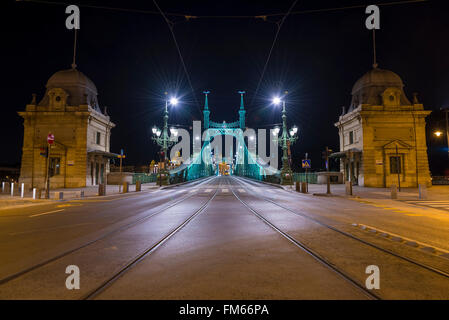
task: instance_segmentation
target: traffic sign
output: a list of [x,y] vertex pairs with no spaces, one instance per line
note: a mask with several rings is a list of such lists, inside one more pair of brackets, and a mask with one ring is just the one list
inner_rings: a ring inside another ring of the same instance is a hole
[[50,145],[54,143],[55,138],[53,134],[51,133],[49,133],[47,137],[47,141],[49,145],[50,143]]
[[302,162],[302,168],[311,168],[311,160],[309,159],[303,159]]

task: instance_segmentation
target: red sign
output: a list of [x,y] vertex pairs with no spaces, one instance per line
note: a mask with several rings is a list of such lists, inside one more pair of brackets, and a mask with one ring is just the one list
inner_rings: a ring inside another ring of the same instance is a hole
[[47,137],[47,140],[48,144],[53,144],[55,139],[53,134],[49,133]]

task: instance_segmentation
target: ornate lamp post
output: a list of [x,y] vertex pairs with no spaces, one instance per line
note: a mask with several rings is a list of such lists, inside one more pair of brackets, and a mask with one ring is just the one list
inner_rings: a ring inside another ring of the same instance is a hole
[[[175,98],[167,99],[167,92],[165,92],[166,98],[165,108],[164,115],[164,125],[162,131],[155,126],[152,129],[152,133],[155,135],[151,138],[161,147],[161,161],[163,164],[159,169],[158,173],[157,178],[159,185],[169,185],[169,174],[167,168],[167,154],[168,150],[176,141],[171,141],[168,132],[168,120],[169,116],[168,109],[168,105],[176,106],[179,101]],[[178,132],[175,128],[171,128],[170,131],[171,135],[176,137]]]
[[[282,160],[281,177],[281,184],[285,185],[289,185],[293,184],[293,177],[288,158],[288,145],[294,143],[298,139],[297,135],[298,128],[295,126],[288,131],[287,124],[287,119],[285,105],[285,100],[278,97],[274,97],[273,102],[276,106],[282,103],[283,107],[282,112],[282,119],[283,123],[282,128],[281,145],[283,152]],[[278,134],[280,130],[279,128],[275,128],[274,134],[276,139],[279,139]],[[286,95],[288,92],[285,92]]]

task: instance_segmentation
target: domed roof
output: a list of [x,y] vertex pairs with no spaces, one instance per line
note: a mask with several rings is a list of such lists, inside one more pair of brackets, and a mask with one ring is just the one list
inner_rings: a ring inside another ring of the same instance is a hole
[[400,105],[411,105],[403,90],[404,85],[400,77],[395,73],[391,71],[375,67],[357,80],[352,89],[352,100],[349,112],[360,104],[379,105],[383,105],[382,95],[387,88],[395,88],[401,90],[400,99]]
[[399,87],[403,89],[404,85],[400,77],[395,73],[391,71],[383,69],[375,68],[368,72],[363,75],[354,85],[352,91],[353,95],[365,87],[378,86],[387,88],[388,87]]
[[46,93],[39,105],[48,105],[49,100],[48,91],[54,88],[61,88],[68,92],[67,105],[75,106],[88,104],[89,105],[98,111],[100,111],[97,98],[98,93],[95,84],[85,75],[80,71],[75,68],[59,71],[52,75],[47,82],[46,87],[47,88]]
[[73,69],[63,70],[59,71],[52,75],[48,81],[46,86],[48,89],[57,87],[59,88],[63,88],[67,86],[71,86],[84,87],[96,95],[98,94],[97,89],[94,83],[85,75],[81,72],[76,69],[72,68]]

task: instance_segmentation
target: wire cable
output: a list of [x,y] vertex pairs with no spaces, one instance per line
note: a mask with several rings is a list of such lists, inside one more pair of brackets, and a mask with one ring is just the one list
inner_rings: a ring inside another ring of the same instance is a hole
[[173,39],[184,70],[185,73],[192,92],[193,97],[200,112],[201,114],[201,108],[196,96],[190,77],[183,57],[180,49],[174,32],[173,29],[174,24],[168,19],[157,3],[156,0],[153,0],[154,5],[156,6],[163,18],[166,22],[168,26]]
[[272,53],[273,49],[275,45],[282,26],[284,22],[293,8],[294,8],[298,1],[299,0],[295,0],[293,4],[290,7],[288,11],[277,25],[277,30],[273,41],[266,61],[262,71],[262,73],[257,85],[250,104],[249,106],[250,108],[253,104],[256,97],[262,81]]
[[[165,13],[165,16],[183,17],[188,21],[196,19],[260,19],[267,22],[267,17],[285,16],[287,13],[273,13],[253,15],[197,15],[181,13]],[[137,13],[156,15],[160,15],[160,12],[151,10],[134,9],[115,7],[99,6],[78,4],[79,7],[117,11]],[[361,8],[366,8],[366,4],[361,5],[356,5],[352,6],[305,10],[289,12],[289,15],[294,15],[311,13],[315,13],[337,11]],[[378,6],[385,6],[409,4],[416,3],[428,2],[431,0],[406,0],[404,1],[397,1],[374,4]],[[69,5],[74,3],[37,0],[16,0],[16,2],[28,2],[55,5]]]

